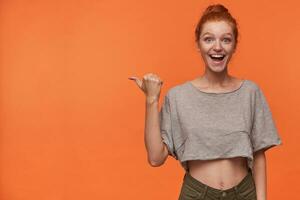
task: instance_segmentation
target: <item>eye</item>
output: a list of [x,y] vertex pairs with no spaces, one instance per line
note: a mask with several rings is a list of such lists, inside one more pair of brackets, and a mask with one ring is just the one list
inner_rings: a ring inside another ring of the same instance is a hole
[[211,37],[208,37],[204,38],[204,41],[207,42],[211,42],[212,40],[212,38]]
[[230,43],[231,42],[231,38],[224,38],[223,41],[227,42],[225,43]]

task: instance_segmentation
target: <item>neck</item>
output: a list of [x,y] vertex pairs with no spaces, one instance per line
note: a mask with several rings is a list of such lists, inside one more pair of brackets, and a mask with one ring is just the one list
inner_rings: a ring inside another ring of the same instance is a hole
[[213,87],[218,87],[218,86],[222,87],[222,86],[226,85],[232,81],[232,77],[228,74],[227,67],[221,72],[214,72],[208,69],[210,68],[208,67],[205,68],[205,72],[201,77],[201,79],[209,85]]

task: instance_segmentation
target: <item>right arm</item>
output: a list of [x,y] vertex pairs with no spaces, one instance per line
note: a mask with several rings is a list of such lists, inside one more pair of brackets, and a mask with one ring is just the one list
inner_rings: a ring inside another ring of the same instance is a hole
[[[148,161],[149,164],[154,167],[162,165],[165,161],[168,156],[168,150],[165,144],[162,140],[160,129],[159,113],[158,98],[154,97],[147,96],[146,99],[145,125],[145,130],[144,137],[146,149],[147,149]],[[155,99],[157,100],[152,100]]]
[[160,127],[159,111],[159,107],[158,102],[160,94],[162,83],[163,83],[157,75],[152,73],[147,73],[149,74],[144,75],[142,80],[136,77],[130,77],[129,80],[134,80],[138,86],[144,93],[146,97],[146,102],[145,123],[144,138],[145,146],[147,151],[147,155],[148,163],[154,167],[162,165],[165,161],[168,156],[168,150],[165,143],[163,143]]

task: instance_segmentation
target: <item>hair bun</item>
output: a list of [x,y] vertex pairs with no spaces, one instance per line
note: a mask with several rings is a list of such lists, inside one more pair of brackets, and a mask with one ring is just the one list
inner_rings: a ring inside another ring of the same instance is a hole
[[228,12],[228,9],[221,4],[215,4],[208,6],[205,12],[206,13],[210,13],[214,12],[212,13]]

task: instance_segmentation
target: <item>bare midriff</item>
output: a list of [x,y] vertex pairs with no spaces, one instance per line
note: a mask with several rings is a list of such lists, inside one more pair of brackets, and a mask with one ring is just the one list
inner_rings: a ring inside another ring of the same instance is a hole
[[203,183],[209,186],[217,189],[224,190],[231,188],[235,186],[247,175],[248,171],[247,161],[245,157],[233,157],[235,158],[230,158],[207,160],[192,160],[188,161],[189,172],[191,176]]

